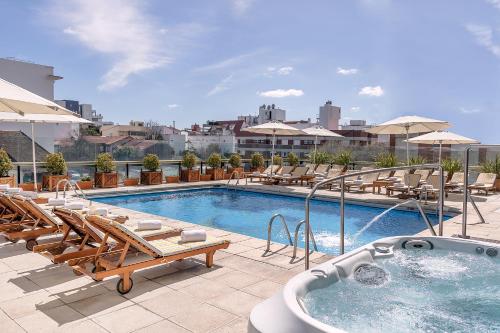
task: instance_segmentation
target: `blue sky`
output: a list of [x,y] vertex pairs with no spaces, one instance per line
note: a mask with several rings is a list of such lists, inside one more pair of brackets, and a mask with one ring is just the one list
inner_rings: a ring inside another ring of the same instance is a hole
[[2,42],[0,46],[0,57],[11,56],[53,66],[64,79],[56,83],[56,99],[75,99],[91,104],[109,120],[125,123],[132,119],[151,119],[170,124],[174,119],[179,127],[211,119],[230,119],[242,114],[255,114],[259,105],[273,103],[288,110],[288,119],[316,118],[319,105],[329,99],[341,106],[343,119],[365,119],[374,124],[401,115],[416,114],[450,121],[455,126],[450,130],[490,143],[499,142],[498,126],[500,119],[500,0],[423,0],[419,1],[363,0],[292,1],[288,0],[134,1],[117,0],[15,1],[0,0]]

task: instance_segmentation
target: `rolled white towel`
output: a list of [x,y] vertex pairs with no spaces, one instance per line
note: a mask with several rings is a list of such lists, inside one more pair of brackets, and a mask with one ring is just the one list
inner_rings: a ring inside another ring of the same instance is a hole
[[23,191],[23,190],[24,189],[15,187],[13,188],[10,187],[6,189],[6,192],[9,193],[19,193]]
[[89,209],[88,214],[91,215],[96,215],[105,217],[108,216],[109,212],[107,208],[105,207],[93,207]]
[[139,221],[137,225],[137,230],[158,230],[162,228],[162,224],[160,220],[141,220],[143,221]]
[[398,180],[398,177],[390,177],[386,179],[390,181],[394,181]]
[[38,197],[38,193],[33,191],[24,191],[19,194],[26,198],[33,199],[37,199]]
[[8,191],[6,190],[10,188],[10,185],[8,184],[0,184],[0,191]]
[[291,177],[291,174],[287,173],[282,175],[284,177]]
[[81,202],[67,202],[64,206],[64,208],[72,210],[81,210],[85,208],[85,203]]
[[253,172],[252,175],[255,176],[259,176],[260,174],[260,172],[256,171],[258,172]]
[[52,206],[64,206],[66,203],[66,199],[64,198],[49,198],[48,203],[47,205]]
[[405,187],[404,183],[395,183],[394,186],[395,187],[401,188]]
[[205,241],[207,237],[206,232],[206,231],[201,229],[197,229],[195,230],[190,230],[182,231],[181,234],[181,242],[190,242]]
[[359,179],[355,180],[352,182],[352,184],[357,185],[361,185],[363,184],[363,180]]
[[421,189],[428,190],[432,190],[433,188],[434,187],[430,184],[425,184],[421,186],[423,188]]

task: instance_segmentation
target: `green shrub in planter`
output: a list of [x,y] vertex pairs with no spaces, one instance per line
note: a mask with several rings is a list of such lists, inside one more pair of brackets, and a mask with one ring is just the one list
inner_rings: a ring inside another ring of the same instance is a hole
[[390,153],[382,152],[375,157],[375,163],[378,168],[385,168],[394,167],[398,165],[398,161],[396,156],[392,153]]
[[80,181],[84,182],[89,181],[91,181],[92,180],[90,176],[84,176],[80,178]]
[[283,163],[283,160],[281,156],[279,155],[275,155],[273,158],[273,164],[276,165],[280,165],[280,167]]
[[233,168],[237,168],[241,166],[241,158],[239,154],[232,154],[229,159],[228,162]]
[[421,156],[414,156],[410,158],[409,163],[411,165],[421,165],[426,163],[427,162],[425,158]]
[[197,159],[196,155],[190,152],[187,152],[183,157],[182,162],[182,166],[188,169],[191,169],[196,165]]
[[66,164],[66,163],[62,154],[60,153],[52,153],[47,155],[46,160],[46,169],[50,176],[51,175],[63,175],[65,174],[67,169]]
[[450,177],[456,172],[458,172],[462,170],[462,162],[461,160],[453,159],[443,159],[441,163],[443,170],[448,172],[448,176]]
[[208,166],[209,166],[214,169],[217,169],[221,167],[222,161],[221,155],[217,153],[211,153],[206,162]]
[[9,175],[9,171],[13,169],[13,165],[12,162],[7,153],[3,148],[0,148],[0,177],[8,177]]
[[112,155],[108,153],[102,153],[97,156],[96,165],[98,172],[106,173],[110,173],[113,172],[116,168]]
[[486,162],[481,165],[481,171],[485,173],[493,173],[500,177],[500,155],[497,154],[494,160],[490,160]]
[[297,155],[294,153],[292,152],[288,154],[287,159],[289,165],[292,166],[297,166],[299,163],[299,159]]
[[160,162],[158,156],[155,154],[148,154],[144,157],[143,161],[143,165],[147,170],[152,172],[157,171],[160,167]]
[[260,153],[253,153],[251,156],[251,167],[255,169],[257,169],[263,167],[265,163],[263,155]]
[[353,156],[352,151],[348,150],[343,150],[335,155],[332,159],[332,163],[335,164],[340,165],[347,166],[352,163],[354,159]]
[[312,151],[309,155],[309,159],[312,164],[327,164],[330,162],[331,158],[330,154],[326,153],[328,152],[320,151]]

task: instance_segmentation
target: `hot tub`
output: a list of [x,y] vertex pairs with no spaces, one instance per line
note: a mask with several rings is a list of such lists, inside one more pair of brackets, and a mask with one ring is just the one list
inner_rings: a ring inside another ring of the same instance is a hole
[[254,308],[249,319],[249,332],[279,333],[312,332],[500,332],[500,246],[496,244],[445,237],[391,237],[376,241],[297,275],[286,284],[283,290]]

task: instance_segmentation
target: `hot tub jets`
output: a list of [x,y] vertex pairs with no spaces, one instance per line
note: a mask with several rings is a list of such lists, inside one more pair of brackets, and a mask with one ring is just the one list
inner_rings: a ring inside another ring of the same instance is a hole
[[358,267],[354,272],[354,279],[358,282],[365,285],[374,286],[378,286],[383,284],[388,281],[388,273],[384,270],[376,265],[368,264],[363,264]]
[[421,239],[416,239],[412,240],[408,240],[403,242],[402,244],[402,248],[407,249],[419,249],[432,250],[434,246],[433,245],[430,241]]

